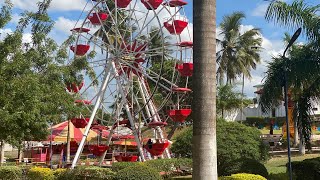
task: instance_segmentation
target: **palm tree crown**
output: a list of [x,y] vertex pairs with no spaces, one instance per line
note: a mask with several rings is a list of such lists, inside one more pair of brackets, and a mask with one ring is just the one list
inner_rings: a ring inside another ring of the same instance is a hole
[[245,16],[242,12],[236,12],[232,14],[224,17],[222,22],[220,25],[221,29],[221,33],[218,35],[222,36],[221,40],[217,39],[218,45],[221,49],[217,53],[217,62],[219,66],[217,73],[219,79],[219,83],[222,84],[225,76],[227,78],[226,83],[231,84],[231,82],[235,80],[242,75],[248,78],[251,78],[250,70],[256,68],[256,64],[260,62],[260,57],[259,52],[262,42],[262,38],[259,37],[260,35],[259,29],[254,28],[243,33],[241,33],[241,23]]

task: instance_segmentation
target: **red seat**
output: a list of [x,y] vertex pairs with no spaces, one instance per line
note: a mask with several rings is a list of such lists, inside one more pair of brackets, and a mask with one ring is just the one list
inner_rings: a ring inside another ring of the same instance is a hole
[[88,123],[90,118],[72,118],[71,121],[76,128],[85,128]]
[[177,7],[187,5],[188,3],[182,0],[170,0],[167,4],[171,7]]
[[103,145],[91,145],[88,147],[89,149],[93,154],[93,155],[98,156],[102,156],[105,151],[109,149],[109,146]]
[[80,44],[75,46],[70,46],[70,48],[75,54],[79,56],[83,56],[89,51],[90,47],[90,45]]
[[183,123],[187,117],[191,114],[191,109],[172,109],[174,110],[169,110],[169,115],[170,117],[174,122],[178,122]]
[[177,35],[181,34],[183,30],[187,27],[188,23],[187,21],[179,20],[173,20],[173,23],[165,22],[164,23],[164,27],[168,30],[170,34],[177,34]]
[[74,84],[76,83],[67,84],[67,87],[66,87],[69,92],[71,92],[78,93],[82,88],[84,84],[83,80],[79,85]]
[[175,68],[177,69],[175,70],[178,70],[181,76],[185,77],[190,76],[192,76],[193,72],[193,63],[185,63],[181,64],[177,64]]
[[122,8],[126,8],[131,2],[131,0],[115,0],[117,4],[117,7]]
[[178,46],[183,47],[193,47],[193,42],[191,41],[182,41],[184,42],[180,42],[178,45]]
[[191,92],[192,90],[188,88],[184,88],[176,87],[177,88],[172,88],[173,93],[174,92],[179,92],[177,93],[181,92],[182,93],[187,92]]
[[155,10],[162,4],[163,0],[141,0],[141,1],[148,10],[152,10],[153,9]]
[[152,128],[154,128],[159,126],[162,127],[160,126],[165,126],[168,124],[166,122],[160,121],[154,122],[156,121],[148,123],[148,126]]
[[157,156],[162,155],[166,148],[169,146],[169,142],[167,141],[166,141],[162,143],[158,142],[151,145],[153,146],[151,148],[147,145],[144,146],[145,149],[153,156]]
[[[93,25],[100,25],[103,20],[104,21],[108,18],[108,14],[106,13],[93,13],[92,16],[91,16],[88,18]],[[100,23],[100,20],[102,21]]]
[[119,162],[136,162],[138,158],[139,157],[135,155],[131,155],[127,154],[128,155],[119,155],[115,156],[115,159]]
[[86,28],[73,28],[75,29],[72,29],[69,31],[81,33],[83,32],[87,32],[86,33],[90,31],[90,29]]
[[90,105],[92,102],[88,100],[75,100],[75,103],[79,104],[83,104]]

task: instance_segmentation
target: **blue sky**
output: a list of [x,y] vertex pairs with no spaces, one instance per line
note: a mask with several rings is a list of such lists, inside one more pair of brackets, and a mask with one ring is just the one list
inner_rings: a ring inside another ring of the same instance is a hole
[[[243,22],[243,30],[247,30],[254,27],[261,28],[262,31],[263,45],[264,50],[261,52],[262,62],[257,68],[256,70],[252,71],[252,80],[246,80],[245,94],[249,97],[254,97],[254,90],[253,85],[260,84],[266,70],[266,63],[270,60],[272,55],[276,55],[283,51],[283,46],[282,39],[284,32],[288,32],[292,34],[295,30],[284,29],[267,22],[266,21],[263,16],[268,5],[268,2],[261,0],[217,0],[217,28],[224,17],[222,16],[228,15],[235,11],[241,11],[246,14],[246,18]],[[87,1],[85,0],[53,0],[49,12],[52,19],[56,21],[55,27],[50,36],[60,43],[70,34],[70,30],[74,25]],[[12,0],[15,6],[13,13],[13,18],[10,24],[4,29],[0,29],[0,33],[9,32],[13,30],[18,21],[20,13],[26,10],[36,10],[36,0]],[[184,9],[189,20],[192,30],[192,0],[185,0],[189,3]],[[25,39],[31,38],[26,31]],[[0,0],[0,4],[3,4],[4,0]]]

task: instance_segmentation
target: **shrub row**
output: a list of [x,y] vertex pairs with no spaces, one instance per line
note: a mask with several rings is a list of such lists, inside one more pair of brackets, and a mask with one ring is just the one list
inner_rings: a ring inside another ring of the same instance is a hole
[[[63,169],[52,170],[48,168],[33,167],[27,170],[27,179],[34,180],[79,180],[87,179],[98,180],[108,180],[116,178],[116,180],[124,179],[128,179],[129,176],[135,179],[145,179],[150,176],[152,180],[162,176],[160,176],[160,172],[168,172],[170,173],[165,173],[164,177],[167,178],[171,176],[173,171],[177,170],[181,167],[192,169],[192,159],[158,159],[144,162],[131,162],[117,162],[112,164],[112,169],[102,168],[90,166],[88,167],[84,166],[80,166],[76,168],[71,170]],[[0,167],[0,180],[18,180],[22,179],[23,175],[22,168],[14,166],[7,166],[3,167]]]
[[259,175],[251,174],[244,173],[240,173],[238,174],[232,174],[231,176],[227,176],[219,177],[219,180],[267,180],[267,179]]
[[262,127],[267,127],[265,126],[270,125],[270,121],[273,120],[274,122],[274,124],[276,124],[280,127],[284,124],[285,120],[285,117],[246,117],[245,124],[249,126]]
[[[320,179],[320,158],[314,158],[310,159],[306,159],[302,161],[296,162],[292,162],[292,169],[293,173],[296,178],[296,180],[309,180]],[[288,168],[288,163],[287,166]]]

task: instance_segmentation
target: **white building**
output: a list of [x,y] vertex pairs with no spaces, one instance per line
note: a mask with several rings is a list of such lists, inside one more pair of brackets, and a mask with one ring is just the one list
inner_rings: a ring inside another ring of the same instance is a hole
[[[279,106],[275,108],[273,112],[270,110],[269,112],[265,113],[262,112],[261,107],[259,104],[261,92],[262,92],[263,85],[257,85],[253,87],[257,88],[256,89],[255,93],[256,97],[256,101],[257,100],[255,104],[252,104],[245,108],[243,108],[242,116],[241,114],[241,110],[236,110],[229,112],[226,113],[225,118],[226,120],[231,121],[236,121],[245,120],[247,116],[248,117],[285,117],[285,109],[283,101]],[[313,112],[315,115],[320,114],[320,107],[319,103],[313,102]]]

